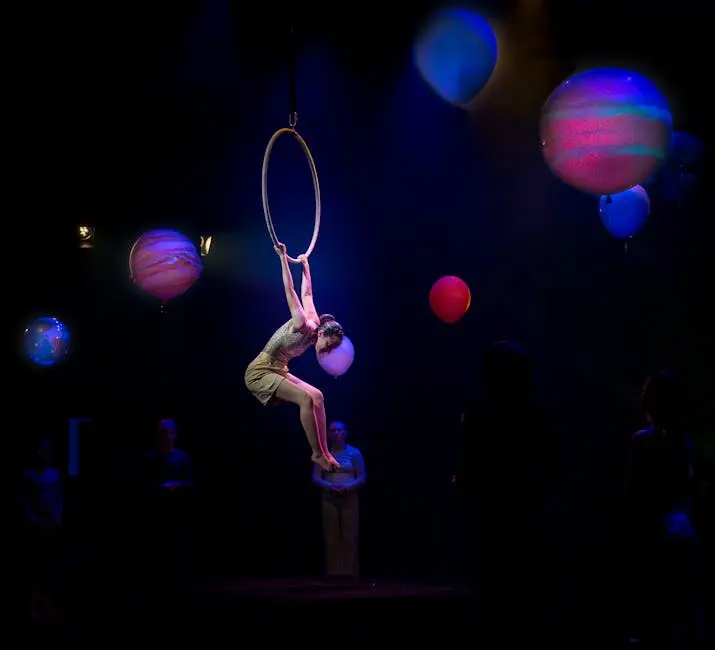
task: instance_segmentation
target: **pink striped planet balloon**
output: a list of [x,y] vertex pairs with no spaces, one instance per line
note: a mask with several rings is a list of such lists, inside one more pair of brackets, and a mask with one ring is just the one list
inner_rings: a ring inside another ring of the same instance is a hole
[[672,117],[666,100],[654,83],[637,73],[621,69],[599,69],[580,73],[568,79],[551,94],[543,109],[540,128],[542,151],[546,162],[555,175],[572,187],[592,195],[609,195],[624,191],[645,181],[664,160],[668,152],[672,121]]
[[131,250],[129,262],[132,279],[141,289],[151,295],[164,301],[169,300],[184,293],[195,283],[202,271],[202,263],[195,246],[187,237],[178,232],[170,230],[155,230],[144,234],[136,241]]

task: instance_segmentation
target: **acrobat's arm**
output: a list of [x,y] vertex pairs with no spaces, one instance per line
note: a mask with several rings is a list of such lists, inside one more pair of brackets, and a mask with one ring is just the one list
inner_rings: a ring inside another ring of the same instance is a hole
[[320,319],[314,304],[312,288],[312,282],[308,258],[304,256],[299,256],[303,269],[301,287],[301,299],[304,312],[306,317],[318,326]]
[[286,298],[291,313],[294,329],[299,330],[305,327],[307,321],[306,315],[295,291],[293,279],[286,253],[286,248],[282,243],[275,247],[281,261],[282,272],[282,276]]

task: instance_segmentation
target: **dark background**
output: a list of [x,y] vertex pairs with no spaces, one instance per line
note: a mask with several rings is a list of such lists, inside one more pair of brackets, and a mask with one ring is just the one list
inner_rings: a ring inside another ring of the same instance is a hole
[[[313,2],[171,2],[160,12],[145,2],[53,4],[18,17],[14,28],[19,44],[12,82],[14,169],[11,193],[20,199],[8,221],[16,231],[9,282],[18,334],[33,316],[52,314],[70,325],[74,343],[71,356],[52,369],[26,365],[19,352],[11,381],[19,447],[39,433],[65,440],[68,417],[97,417],[91,429],[105,448],[100,466],[112,490],[102,493],[131,531],[131,508],[120,508],[132,461],[150,442],[153,425],[159,417],[174,416],[196,467],[196,570],[207,575],[288,575],[318,572],[321,555],[317,496],[310,483],[309,452],[294,408],[263,409],[244,388],[242,371],[287,316],[278,263],[266,231],[261,206],[260,167],[266,143],[275,130],[288,124],[289,24],[297,25],[297,126],[313,150],[323,191],[323,221],[312,263],[317,308],[336,314],[356,347],[356,362],[346,375],[334,381],[321,371],[310,351],[292,365],[294,373],[324,390],[329,417],[347,420],[351,442],[364,451],[369,477],[363,500],[363,567],[368,575],[457,581],[464,574],[458,505],[450,485],[460,412],[476,386],[475,371],[483,345],[499,337],[520,340],[534,355],[538,393],[553,410],[563,436],[564,480],[559,535],[577,563],[617,510],[623,446],[639,423],[638,396],[644,374],[668,365],[686,376],[694,434],[712,433],[706,401],[712,389],[712,221],[706,190],[679,207],[654,195],[652,217],[627,251],[601,227],[594,200],[561,184],[544,165],[538,146],[538,110],[562,79],[587,65],[616,64],[632,67],[656,79],[672,104],[676,127],[709,142],[710,106],[705,61],[711,24],[703,2],[544,2],[514,1],[471,3],[496,21],[501,61],[489,86],[469,113],[444,104],[422,81],[412,63],[410,48],[416,27],[436,3],[424,1]],[[172,227],[192,237],[215,236],[203,275],[188,293],[170,302],[166,315],[128,280],[128,252],[140,233],[158,227]],[[270,168],[271,207],[279,234],[294,255],[308,242],[314,207],[309,173],[299,148],[287,139],[277,143]],[[445,326],[430,312],[426,296],[433,281],[446,274],[459,275],[472,287],[472,307],[460,324]],[[97,227],[95,248],[79,251],[74,232],[83,222]],[[81,462],[98,464],[99,452],[85,445]]]

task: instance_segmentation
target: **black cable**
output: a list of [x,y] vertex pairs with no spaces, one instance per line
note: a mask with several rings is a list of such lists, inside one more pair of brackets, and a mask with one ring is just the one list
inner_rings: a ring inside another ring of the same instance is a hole
[[297,56],[297,48],[295,31],[295,27],[291,24],[289,39],[289,90],[290,106],[289,123],[292,128],[296,125],[298,115],[297,110],[296,78]]

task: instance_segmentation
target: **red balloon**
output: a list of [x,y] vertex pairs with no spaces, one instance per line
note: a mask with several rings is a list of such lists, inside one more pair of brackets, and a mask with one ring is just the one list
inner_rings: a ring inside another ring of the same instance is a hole
[[455,323],[461,319],[470,307],[471,301],[471,294],[468,285],[462,280],[455,276],[445,276],[438,280],[432,287],[430,291],[429,298],[430,305],[435,314],[444,322],[450,324]]

